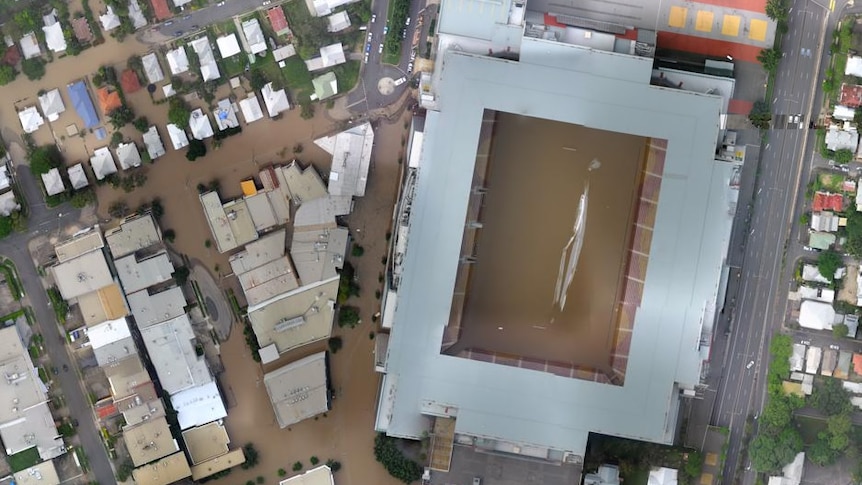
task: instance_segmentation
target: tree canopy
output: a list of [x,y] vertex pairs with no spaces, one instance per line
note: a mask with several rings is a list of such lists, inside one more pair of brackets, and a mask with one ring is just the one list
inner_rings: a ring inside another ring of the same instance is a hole
[[822,382],[820,386],[816,386],[810,399],[810,404],[815,408],[827,415],[832,416],[849,412],[852,408],[849,395],[842,385],[839,379],[827,377]]
[[35,147],[29,154],[29,159],[31,172],[36,176],[47,173],[53,168],[57,168],[61,166],[62,162],[62,156],[55,145]]
[[798,431],[792,427],[786,427],[776,436],[770,436],[766,434],[759,434],[752,442],[750,446],[750,457],[754,468],[761,472],[772,472],[779,471],[782,467],[791,462],[803,448],[803,440]]
[[832,331],[834,338],[844,338],[848,336],[849,330],[848,326],[842,323],[838,323],[833,325]]
[[772,117],[768,104],[763,100],[757,100],[754,104],[749,114],[749,119],[756,128],[765,129],[769,127]]
[[183,129],[188,128],[190,114],[191,112],[187,104],[183,100],[176,97],[172,97],[169,106],[168,119],[170,123],[174,124]]
[[833,280],[836,271],[841,267],[843,262],[841,257],[837,252],[828,250],[820,252],[817,263],[820,274],[824,277],[830,280]]
[[121,106],[117,108],[110,112],[109,119],[112,125],[115,129],[119,129],[126,125],[134,120],[134,113],[129,107],[125,106]]
[[766,49],[762,49],[757,58],[767,72],[775,72],[782,57],[782,52],[774,48],[770,48]]
[[848,163],[852,161],[854,156],[853,152],[848,149],[839,149],[834,152],[833,158],[836,163],[843,165]]
[[16,77],[16,71],[10,66],[3,64],[0,67],[0,85],[4,85],[9,83],[13,81]]
[[38,80],[45,76],[45,65],[41,58],[35,58],[31,59],[27,59],[23,60],[21,65],[22,71],[29,80]]
[[190,139],[186,155],[187,160],[192,161],[196,160],[197,158],[202,157],[206,155],[207,151],[206,147],[203,141],[195,139]]

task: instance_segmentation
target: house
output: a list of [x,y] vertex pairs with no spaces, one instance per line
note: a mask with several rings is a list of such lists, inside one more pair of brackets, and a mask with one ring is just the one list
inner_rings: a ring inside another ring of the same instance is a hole
[[213,129],[208,117],[200,108],[198,108],[190,113],[189,124],[189,128],[191,131],[193,138],[199,140],[203,140],[214,135]]
[[156,53],[151,53],[142,57],[142,62],[145,74],[149,83],[154,84],[160,82],[164,79],[164,74],[158,60]]
[[239,124],[235,108],[228,98],[226,98],[218,101],[216,111],[215,109],[214,114],[219,130],[224,130],[230,128],[234,128],[239,127]]
[[177,93],[176,92],[171,82],[162,87],[163,93],[166,99],[171,97],[175,95]]
[[858,147],[858,142],[859,136],[857,131],[852,126],[847,129],[843,129],[835,125],[829,127],[826,133],[825,140],[827,148],[833,151],[844,149],[849,150],[855,153]]
[[66,89],[69,93],[69,97],[75,110],[84,122],[84,128],[94,128],[99,125],[99,115],[96,114],[96,108],[93,104],[93,100],[91,99],[83,80],[66,85]]
[[257,96],[252,92],[245,98],[239,101],[239,105],[246,123],[248,124],[263,118],[263,113]]
[[315,93],[311,96],[312,100],[324,100],[338,94],[337,79],[334,72],[330,71],[318,77],[312,79],[312,82]]
[[89,185],[89,181],[88,180],[82,163],[78,163],[69,168],[67,173],[72,187],[75,190],[79,190]]
[[147,25],[147,20],[137,0],[129,0],[128,5],[128,15],[132,23],[134,29],[137,30]]
[[620,485],[619,469],[617,466],[604,464],[600,465],[596,473],[588,473],[584,475],[584,485]]
[[58,53],[66,51],[67,45],[62,27],[57,18],[57,12],[54,8],[49,14],[43,17],[44,26],[42,27],[45,37],[45,41],[48,48],[53,52]]
[[843,196],[840,194],[836,194],[820,191],[816,191],[812,201],[812,210],[816,212],[824,211],[843,212]]
[[664,467],[650,469],[647,485],[678,485],[678,470]]
[[274,117],[282,112],[290,109],[290,106],[285,89],[273,90],[273,83],[269,82],[263,86],[261,93],[268,113],[270,117]]
[[89,24],[86,18],[82,16],[73,19],[71,21],[74,34],[77,40],[81,43],[89,43],[93,38],[93,34]]
[[174,124],[168,124],[167,129],[174,149],[178,150],[188,145],[189,143],[187,136],[185,131]]
[[854,55],[847,55],[847,61],[845,67],[845,75],[858,77],[862,77],[862,57]]
[[25,59],[32,59],[41,56],[41,50],[36,35],[32,32],[31,32],[24,35],[20,40],[21,51]]
[[114,13],[112,6],[108,5],[105,14],[99,16],[100,21],[102,25],[103,30],[107,32],[113,30],[121,25],[121,20],[118,15]]
[[97,95],[100,107],[104,115],[108,115],[115,110],[122,107],[122,102],[118,91],[111,89],[106,86],[103,86],[97,90]]
[[193,49],[198,55],[201,74],[203,81],[208,81],[217,79],[221,76],[211,47],[207,37],[202,37],[193,40],[190,43]]
[[172,12],[170,8],[167,3],[167,0],[150,0],[156,19],[160,21],[166,20],[173,16]]
[[56,121],[65,110],[65,106],[60,95],[59,89],[54,89],[44,94],[37,96],[42,110],[42,112],[49,121]]
[[297,54],[295,48],[292,43],[286,45],[273,50],[274,60],[279,63],[280,67],[285,67],[281,63],[286,59]]
[[803,474],[805,459],[805,452],[800,452],[795,456],[794,460],[782,468],[782,476],[769,476],[768,485],[800,485]]
[[309,7],[309,11],[312,16],[320,17],[323,16],[330,15],[335,8],[352,3],[359,0],[311,0],[311,2],[305,2]]
[[241,50],[235,33],[231,33],[231,34],[217,38],[216,42],[222,58],[225,59],[234,55],[239,54]]
[[133,93],[141,89],[140,81],[136,72],[132,69],[126,69],[121,72],[120,81],[121,87],[124,93],[128,94]]
[[32,133],[38,130],[44,123],[44,119],[35,106],[30,106],[18,112],[18,116],[25,133]]
[[801,327],[817,330],[831,330],[833,325],[843,321],[843,316],[837,315],[831,304],[812,300],[803,300],[800,306],[798,321]]
[[272,30],[278,35],[290,35],[290,30],[282,6],[278,6],[267,10],[267,16],[271,25]]
[[96,149],[90,159],[91,165],[97,180],[102,180],[106,177],[117,172],[117,168],[111,153],[107,147],[101,147],[103,148]]
[[166,152],[163,143],[155,126],[150,126],[147,132],[143,133],[143,139],[149,156],[151,161],[163,156]]
[[346,59],[342,43],[339,42],[319,48],[320,56],[306,61],[306,66],[309,71],[315,71],[325,69],[337,65],[345,63]]
[[822,211],[818,212],[813,212],[810,221],[810,228],[815,231],[834,232],[838,231],[839,223],[839,217],[834,213],[830,211]]
[[116,147],[117,159],[122,169],[125,170],[140,166],[142,161],[137,147],[135,143],[121,143]]
[[66,190],[62,177],[58,168],[53,168],[48,172],[40,175],[47,194],[49,196],[60,194]]
[[351,23],[347,11],[341,11],[327,16],[328,24],[327,30],[333,33],[342,31],[350,27]]
[[189,63],[186,51],[184,46],[180,45],[176,49],[170,50],[166,53],[166,58],[172,75],[178,75],[187,72],[189,69]]
[[833,111],[832,116],[834,119],[844,121],[853,121],[855,114],[855,108],[840,105],[836,105]]
[[267,45],[260,25],[256,17],[245,21],[241,25],[251,54],[257,54],[267,50]]
[[809,239],[808,246],[814,249],[821,250],[826,250],[836,243],[837,239],[836,235],[832,233],[820,232],[814,231],[809,234]]

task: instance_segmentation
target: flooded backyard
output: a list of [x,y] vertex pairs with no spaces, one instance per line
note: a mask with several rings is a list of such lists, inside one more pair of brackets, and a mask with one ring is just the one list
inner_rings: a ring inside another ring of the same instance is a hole
[[485,185],[477,215],[481,228],[476,231],[460,337],[451,354],[473,347],[504,354],[588,367],[607,367],[615,334],[622,275],[626,267],[632,221],[637,206],[638,186],[647,148],[644,138],[504,113],[496,113],[486,171],[475,176]]

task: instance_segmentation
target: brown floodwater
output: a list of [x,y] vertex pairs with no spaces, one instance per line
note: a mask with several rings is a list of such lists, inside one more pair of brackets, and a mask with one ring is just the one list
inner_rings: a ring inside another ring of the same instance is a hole
[[484,194],[471,196],[475,207],[467,221],[478,220],[483,227],[465,232],[466,241],[475,240],[469,267],[459,342],[446,352],[454,354],[473,348],[504,354],[595,368],[608,367],[616,328],[616,316],[637,200],[640,174],[645,159],[647,139],[639,137],[505,113],[486,114],[486,147],[490,150],[486,164],[480,150],[474,182],[487,188]]

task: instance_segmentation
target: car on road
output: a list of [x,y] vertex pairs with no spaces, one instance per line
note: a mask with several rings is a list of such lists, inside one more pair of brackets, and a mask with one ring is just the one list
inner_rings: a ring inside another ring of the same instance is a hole
[[394,82],[395,87],[396,86],[398,86],[402,84],[406,81],[406,77],[402,77],[398,79]]
[[750,370],[753,366],[755,362],[752,360],[746,365],[746,369]]
[[385,27],[384,25],[383,35],[387,35],[389,30],[389,28],[387,24]]
[[367,65],[369,58],[369,54],[366,52],[364,55],[364,61]]
[[263,6],[267,6],[271,4],[272,3],[271,0],[264,0],[262,4]]
[[180,37],[178,36],[182,36],[184,32],[181,30],[175,32],[175,36]]
[[223,6],[225,5],[225,1],[221,1],[217,3],[216,6]]
[[168,21],[163,24],[165,26],[171,26],[173,23],[173,21]]
[[383,53],[384,45],[385,44],[381,43],[379,45],[378,53],[381,54]]
[[371,42],[373,38],[373,32],[371,31],[369,31],[367,37],[367,42]]
[[370,53],[371,49],[371,44],[369,43],[366,44],[365,52],[366,54]]
[[407,29],[405,28],[403,29],[402,30],[402,40],[406,39],[407,33]]
[[839,346],[834,344],[831,344],[830,346],[829,344],[829,348],[833,350],[840,350]]
[[412,74],[413,69],[414,65],[413,62],[409,62],[407,66],[407,72]]
[[407,26],[409,26],[411,21],[410,17],[407,17],[405,24]]
[[371,23],[374,23],[376,20],[376,14],[372,14],[371,21]]
[[191,15],[186,15],[181,18],[184,20],[189,20],[191,17]]
[[811,342],[808,340],[802,340],[801,339],[800,344],[805,345],[811,345]]
[[195,24],[194,26],[193,24],[191,28],[195,30],[199,29],[200,27],[199,25]]
[[412,50],[411,51],[409,61],[410,59],[410,63],[411,62],[415,61],[416,55],[416,50],[414,49]]

